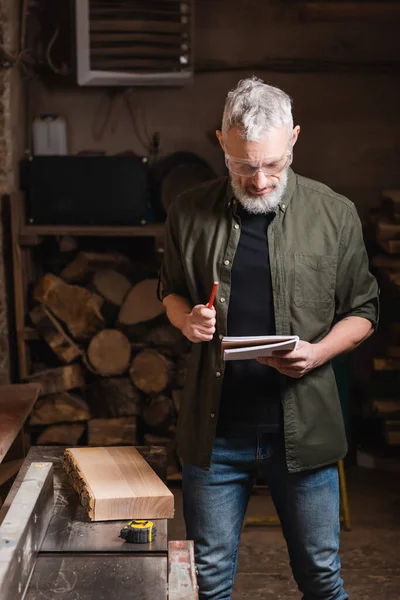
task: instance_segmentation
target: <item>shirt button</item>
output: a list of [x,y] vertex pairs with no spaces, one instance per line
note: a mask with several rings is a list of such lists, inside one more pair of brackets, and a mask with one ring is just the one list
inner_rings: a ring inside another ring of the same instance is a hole
[[213,420],[215,417],[215,413],[211,413],[210,416]]
[[235,224],[234,227],[234,229],[238,230],[239,229],[239,225],[237,224]]
[[215,374],[218,379],[221,375],[221,372],[217,371]]
[[220,303],[224,303],[225,302],[225,298],[223,297],[220,298]]
[[224,264],[227,265],[231,264],[230,263],[230,262],[227,258],[225,261],[224,259]]

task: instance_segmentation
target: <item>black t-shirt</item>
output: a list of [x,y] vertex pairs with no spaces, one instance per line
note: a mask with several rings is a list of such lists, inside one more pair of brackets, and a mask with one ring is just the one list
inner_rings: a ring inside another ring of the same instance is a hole
[[[241,221],[241,233],[231,272],[231,291],[229,303],[227,323],[227,336],[275,335],[274,313],[267,230],[275,214],[261,215],[250,214],[239,204],[237,214]],[[277,371],[254,360],[226,361],[217,433],[222,434],[226,430],[252,426],[265,426],[266,431],[277,431],[280,423],[279,378]]]

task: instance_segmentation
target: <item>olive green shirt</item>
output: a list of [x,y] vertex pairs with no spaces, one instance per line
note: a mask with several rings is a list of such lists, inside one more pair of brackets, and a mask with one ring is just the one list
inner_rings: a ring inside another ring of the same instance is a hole
[[[314,344],[326,336],[335,322],[349,316],[357,316],[369,319],[375,328],[378,317],[378,290],[376,282],[370,272],[359,219],[353,203],[322,184],[300,176],[289,170],[287,188],[268,230],[268,238],[276,328],[276,334],[298,335],[301,339]],[[236,213],[236,202],[229,180],[225,177],[205,184],[178,197],[170,206],[166,226],[164,259],[160,275],[162,299],[172,293],[187,299],[191,305],[206,304],[214,281],[220,281],[215,303],[217,325],[213,341],[193,344],[178,422],[178,453],[182,459],[202,468],[208,468],[215,436],[224,370],[224,362],[221,356],[221,338],[227,334],[227,317],[230,294],[231,269],[240,235],[240,220]],[[341,408],[332,365],[328,362],[299,379],[281,376],[281,396],[287,467],[291,473],[330,464],[342,458],[348,450]]]

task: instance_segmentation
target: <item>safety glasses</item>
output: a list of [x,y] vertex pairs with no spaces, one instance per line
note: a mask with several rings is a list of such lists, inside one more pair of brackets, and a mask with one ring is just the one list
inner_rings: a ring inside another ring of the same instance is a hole
[[225,163],[230,172],[245,177],[254,177],[258,171],[262,171],[265,176],[276,175],[288,167],[292,163],[293,155],[291,150],[287,154],[280,158],[276,159],[271,159],[270,161],[263,163],[262,161],[258,162],[242,159],[235,158],[225,153]]

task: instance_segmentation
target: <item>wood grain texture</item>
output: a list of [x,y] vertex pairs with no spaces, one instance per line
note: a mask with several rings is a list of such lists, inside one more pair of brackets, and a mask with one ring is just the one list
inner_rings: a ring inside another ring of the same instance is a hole
[[110,418],[100,419],[91,419],[88,423],[88,446],[104,446],[127,445],[134,445],[137,443],[136,428],[136,416],[130,416],[128,417]]
[[129,368],[131,355],[131,347],[128,339],[123,333],[115,329],[104,329],[94,336],[90,342],[87,351],[87,359],[95,372],[105,377],[124,374]]
[[111,303],[117,306],[122,306],[124,300],[132,286],[129,280],[124,275],[113,269],[100,269],[94,273],[92,283],[97,293]]
[[48,272],[37,285],[34,291],[34,298],[37,302],[45,304],[48,309],[59,319],[66,325],[72,337],[79,340],[88,340],[96,333],[105,326],[102,310],[105,300],[95,293],[81,287],[67,284],[60,278]]
[[61,325],[43,305],[36,305],[29,314],[29,315],[38,332],[45,340],[62,363],[69,364],[82,354],[82,350],[67,334]]
[[16,384],[0,386],[0,462],[1,462],[23,425],[34,405],[39,394],[40,389],[40,385],[36,384]]
[[39,436],[36,441],[36,445],[77,445],[85,430],[85,423],[68,423],[66,424],[61,424],[51,425],[45,428],[43,432]]
[[106,448],[98,447],[96,448],[67,448],[64,454],[64,466],[70,478],[71,483],[78,494],[82,504],[86,509],[91,520],[95,521],[108,520],[151,519],[174,518],[174,496],[162,482],[136,449],[132,447],[114,447]]
[[81,387],[85,384],[84,374],[82,368],[77,362],[73,364],[46,370],[35,373],[26,378],[26,381],[32,383],[39,383],[41,395],[55,394],[56,393],[76,388]]
[[80,397],[74,394],[67,392],[60,392],[62,393],[44,396],[38,400],[31,414],[30,421],[30,425],[48,425],[58,423],[86,421],[90,418],[90,412],[87,403]]
[[138,389],[147,394],[157,394],[161,392],[171,384],[175,374],[175,365],[171,360],[155,349],[145,349],[137,354],[134,358],[129,373],[130,377],[133,383]]
[[164,305],[157,299],[158,279],[145,279],[137,284],[129,291],[121,308],[118,319],[120,323],[127,326],[134,325],[151,320],[165,313]]

